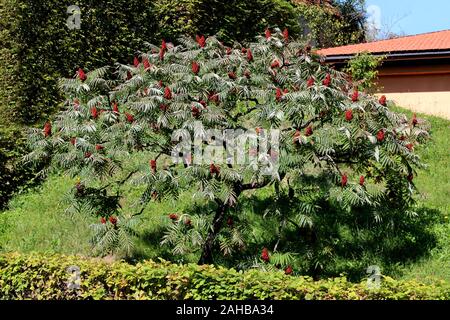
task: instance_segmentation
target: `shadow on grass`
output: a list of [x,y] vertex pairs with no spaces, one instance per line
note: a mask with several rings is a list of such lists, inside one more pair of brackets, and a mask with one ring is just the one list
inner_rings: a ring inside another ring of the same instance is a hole
[[[197,262],[199,258],[199,251],[190,254],[182,255],[173,255],[172,248],[168,245],[162,245],[161,243],[170,223],[170,218],[166,215],[161,217],[161,222],[155,225],[150,229],[144,230],[138,234],[138,241],[139,245],[136,247],[131,261],[138,261],[146,259],[151,259],[156,260],[160,258],[169,261],[180,263]],[[183,209],[181,214],[192,216],[198,215],[199,216],[212,218],[216,209],[216,204],[206,203],[196,203]]]
[[[379,266],[384,275],[399,276],[406,265],[416,262],[421,259],[429,256],[430,252],[438,243],[436,235],[432,229],[443,216],[439,210],[422,207],[415,208],[416,216],[408,216],[401,212],[391,212],[387,208],[382,221],[375,221],[372,210],[362,209],[358,212],[345,212],[326,203],[321,204],[322,210],[313,216],[314,226],[301,228],[292,224],[281,230],[277,219],[270,217],[270,209],[275,200],[271,198],[262,199],[256,196],[250,196],[241,203],[242,210],[248,215],[247,220],[251,221],[251,229],[260,230],[260,237],[254,237],[254,230],[248,238],[248,242],[245,250],[227,259],[221,258],[217,261],[229,267],[239,265],[245,268],[252,266],[250,261],[257,261],[262,248],[267,247],[272,252],[276,245],[279,252],[291,252],[295,258],[291,262],[298,274],[311,276],[316,279],[337,276],[344,274],[352,281],[359,281],[367,276],[366,271],[368,267],[374,265]],[[281,210],[295,210],[287,200],[283,200]]]
[[156,228],[152,230],[147,230],[143,232],[138,235],[138,239],[139,245],[135,249],[132,258],[127,262],[134,263],[144,260],[151,259],[156,260],[159,258],[170,261],[173,261],[173,256],[168,247],[164,247],[160,244],[165,232],[166,232],[166,226],[161,225]]
[[[287,198],[276,200],[267,194],[255,193],[242,198],[237,208],[229,212],[228,216],[232,218],[236,226],[243,226],[245,242],[245,246],[242,250],[233,252],[230,256],[223,256],[216,244],[215,263],[227,267],[248,269],[259,259],[262,248],[267,247],[272,253],[276,245],[279,252],[290,252],[294,258],[290,262],[298,275],[309,275],[316,279],[337,276],[344,274],[352,281],[358,281],[367,276],[366,271],[369,266],[375,265],[379,266],[383,274],[396,277],[400,275],[405,266],[428,256],[431,249],[437,245],[437,238],[432,229],[443,216],[439,210],[420,207],[414,209],[418,216],[408,216],[402,212],[394,212],[388,208],[384,209],[382,221],[375,221],[372,209],[361,208],[352,212],[348,212],[326,202],[320,203],[321,210],[311,216],[314,223],[313,227],[299,227],[289,222],[285,227],[280,228],[280,216],[274,217],[276,207],[281,215],[285,214],[292,218],[296,213],[298,203],[294,203]],[[162,246],[161,241],[167,229],[167,224],[159,223],[139,234],[138,245],[130,262],[135,262],[149,258],[155,260],[159,258],[177,263],[198,262],[198,253],[182,256],[173,255],[170,246]],[[184,214],[204,216],[212,219],[216,205],[196,204],[183,210]],[[229,228],[224,221],[224,229]]]

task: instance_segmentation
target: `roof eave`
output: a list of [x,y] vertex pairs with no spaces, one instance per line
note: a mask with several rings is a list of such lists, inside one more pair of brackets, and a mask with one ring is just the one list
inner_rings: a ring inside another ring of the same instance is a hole
[[[446,49],[442,50],[435,50],[419,51],[415,51],[383,52],[371,53],[372,55],[380,57],[381,56],[386,56],[386,60],[393,60],[409,58],[412,59],[419,58],[436,57],[450,55],[450,49]],[[325,61],[331,63],[336,63],[348,61],[356,55],[356,53],[352,54],[338,55],[322,55],[325,57]]]

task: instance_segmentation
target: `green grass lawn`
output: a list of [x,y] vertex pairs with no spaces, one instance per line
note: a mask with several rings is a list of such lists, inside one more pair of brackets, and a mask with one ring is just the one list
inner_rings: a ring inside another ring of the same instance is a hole
[[[17,196],[11,201],[9,210],[0,213],[0,252],[16,251],[25,252],[32,251],[92,255],[89,225],[96,222],[94,218],[80,217],[71,217],[64,213],[65,206],[61,202],[63,195],[73,187],[75,180],[67,177],[52,176],[38,188]],[[431,277],[450,281],[450,222],[448,217],[450,210],[450,179],[449,160],[450,121],[435,117],[418,115],[430,122],[432,130],[432,138],[430,142],[416,149],[428,167],[419,171],[415,182],[421,194],[418,198],[417,211],[433,210],[441,216],[440,223],[432,227],[438,238],[438,244],[427,257],[402,267],[404,278],[415,278],[424,281]],[[138,231],[140,236],[135,249],[135,256],[139,258],[155,258],[159,256],[169,259],[169,251],[160,245],[161,238],[166,227],[171,222],[167,217],[167,213],[188,211],[188,207],[191,202],[191,195],[185,193],[179,201],[166,201],[162,203],[150,203],[142,215]],[[256,227],[252,237],[263,239],[269,232],[276,232],[275,226],[262,222],[260,216],[251,211],[251,208],[242,213],[254,220]],[[131,199],[138,197],[138,190],[132,189],[126,191]],[[133,202],[123,204],[125,208],[132,208]],[[403,109],[397,109],[409,116],[413,114]],[[185,263],[194,257],[186,257]]]
[[[418,114],[419,117],[425,119],[430,122],[432,139],[427,144],[417,148],[418,153],[427,165],[427,169],[419,171],[415,182],[421,194],[418,200],[417,206],[421,208],[432,209],[439,211],[442,216],[442,223],[434,227],[437,234],[438,243],[437,247],[432,250],[429,257],[405,268],[404,278],[415,278],[424,281],[430,277],[442,279],[450,282],[450,219],[449,221],[450,210],[450,121],[436,117]],[[407,110],[398,108],[398,111],[407,114],[410,118],[413,114]]]

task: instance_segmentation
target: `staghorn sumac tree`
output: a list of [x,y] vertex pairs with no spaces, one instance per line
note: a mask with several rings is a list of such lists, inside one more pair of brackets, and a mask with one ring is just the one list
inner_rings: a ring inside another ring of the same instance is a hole
[[[33,163],[46,162],[48,166],[82,178],[69,197],[69,212],[86,211],[99,217],[95,239],[100,252],[109,252],[124,241],[131,247],[129,235],[133,230],[132,223],[149,202],[177,197],[187,190],[215,210],[198,209],[194,215],[170,213],[169,218],[173,221],[161,242],[172,246],[175,254],[196,253],[201,264],[217,261],[219,251],[229,256],[234,252],[245,252],[246,242],[245,232],[252,229],[252,221],[245,221],[239,214],[239,205],[249,192],[263,189],[272,195],[264,211],[277,220],[278,234],[272,244],[252,256],[259,265],[283,266],[289,275],[293,272],[291,262],[296,251],[304,251],[316,268],[328,253],[331,246],[320,222],[325,218],[338,226],[340,219],[331,208],[339,208],[350,215],[349,219],[363,225],[379,223],[395,224],[398,217],[412,216],[414,170],[421,165],[419,157],[413,151],[415,144],[428,137],[422,122],[415,118],[410,120],[389,110],[384,96],[379,100],[357,91],[346,75],[330,68],[307,46],[289,37],[287,30],[269,30],[254,43],[226,47],[214,37],[182,38],[178,47],[164,42],[159,46],[149,45],[149,49],[135,58],[134,65],[116,65],[114,79],[106,79],[108,68],[102,68],[86,73],[80,69],[74,78],[61,80],[60,85],[66,96],[66,107],[43,129],[31,129],[29,141],[33,151],[25,159]],[[209,129],[221,131],[229,129],[247,129],[256,141],[270,130],[279,130],[278,148],[264,149],[246,142],[237,151],[227,141],[206,135]],[[217,141],[225,154],[256,155],[256,163],[196,161],[199,147],[217,145]],[[121,205],[124,185],[131,185],[143,191],[134,212],[124,212]],[[202,139],[200,145],[189,146],[181,156],[179,143],[189,141],[189,136]],[[301,248],[294,247],[285,234],[294,232],[303,240]],[[267,175],[264,159],[276,160],[276,169]],[[179,154],[181,161],[173,161]],[[196,129],[200,123],[200,134]]]

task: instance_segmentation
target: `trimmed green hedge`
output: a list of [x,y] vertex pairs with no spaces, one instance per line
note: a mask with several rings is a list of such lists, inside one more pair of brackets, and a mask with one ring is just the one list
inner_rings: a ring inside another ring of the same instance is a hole
[[[308,277],[290,277],[281,272],[263,272],[255,270],[240,272],[231,269],[217,268],[212,266],[178,265],[163,261],[159,263],[148,261],[132,265],[122,262],[108,264],[97,259],[87,259],[75,256],[51,255],[22,255],[13,253],[0,256],[0,299],[165,299],[169,300],[186,299],[207,300],[212,299],[235,300],[258,299],[292,300],[315,299],[325,300],[344,299],[360,300],[365,299],[450,299],[450,289],[448,284],[440,283],[426,285],[411,281],[397,281],[384,276],[379,290],[369,290],[365,283],[353,284],[342,278],[314,281]],[[78,290],[68,290],[67,284],[71,276],[67,269],[72,266],[77,266],[80,271],[80,286]]]
[[20,129],[16,127],[4,127],[0,126],[0,210],[2,210],[8,202],[15,192],[22,190],[27,187],[33,186],[40,182],[40,178],[35,176],[38,170],[29,166],[25,166],[21,160],[23,156],[28,153],[26,146],[25,139],[22,134]]
[[154,14],[158,22],[158,31],[162,37],[174,40],[181,34],[193,34],[217,35],[220,40],[230,43],[236,41],[240,42],[248,40],[253,40],[256,35],[261,35],[267,27],[289,28],[292,35],[297,34],[299,28],[297,19],[298,13],[289,0],[166,0],[155,0]]
[[[0,121],[6,123],[10,122],[28,124],[33,124],[47,118],[61,104],[61,97],[57,85],[57,78],[73,76],[80,66],[89,70],[100,66],[112,64],[117,61],[131,62],[136,49],[141,48],[144,42],[152,39],[156,25],[151,13],[153,0],[107,0],[103,1],[81,0],[70,2],[63,0],[0,0],[0,14],[2,18],[0,24],[0,43],[5,44],[0,51],[0,110],[2,117]],[[67,25],[68,16],[67,9],[71,4],[80,6],[81,12],[81,29],[70,30]]]

